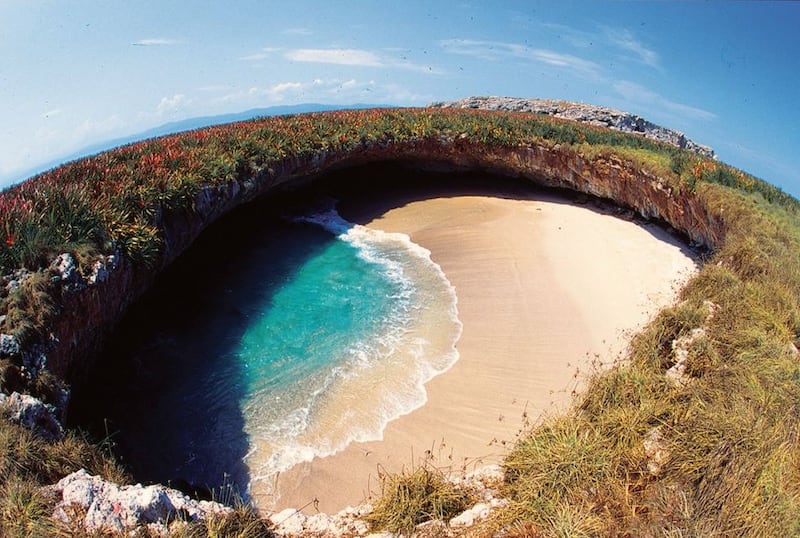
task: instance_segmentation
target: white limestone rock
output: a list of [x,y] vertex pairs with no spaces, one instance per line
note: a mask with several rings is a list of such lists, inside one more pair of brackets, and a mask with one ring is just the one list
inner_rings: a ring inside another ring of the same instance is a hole
[[53,279],[61,282],[65,289],[69,291],[78,291],[86,286],[77,268],[77,265],[72,255],[68,253],[63,253],[55,258],[55,260],[51,263],[50,268],[55,275]]
[[289,508],[269,516],[270,522],[274,525],[277,532],[284,535],[291,536],[299,535],[303,532],[307,518],[303,513],[295,509]]
[[92,272],[87,279],[88,285],[94,285],[106,281],[117,266],[118,262],[118,255],[108,255],[110,256],[101,257],[92,265]]
[[48,440],[61,440],[64,436],[64,429],[57,417],[57,411],[54,406],[44,403],[40,400],[30,395],[14,392],[2,402],[11,421],[19,424],[29,429],[41,437]]
[[18,354],[21,350],[19,344],[17,340],[14,336],[6,334],[0,334],[0,357],[5,357],[12,356]]
[[309,516],[308,516],[304,524],[304,531],[316,535],[324,535],[322,536],[333,535],[339,536],[342,534],[339,532],[338,523],[334,517],[324,513],[319,513]]
[[684,133],[657,125],[637,115],[605,107],[580,103],[545,99],[498,97],[472,97],[446,103],[442,102],[430,104],[432,107],[447,108],[498,110],[533,113],[553,116],[625,132],[638,133],[648,138],[676,146],[710,158],[716,158],[714,151],[711,147],[699,144],[686,137]]
[[648,471],[651,475],[656,476],[660,473],[663,466],[669,460],[669,453],[666,446],[666,442],[662,436],[659,428],[655,427],[648,432],[643,443],[643,447],[647,461],[647,465]]
[[47,488],[48,492],[58,498],[53,515],[56,520],[70,522],[76,517],[82,517],[81,525],[88,533],[117,532],[126,532],[138,527],[149,525],[160,528],[180,519],[199,521],[214,513],[229,513],[231,509],[217,503],[191,500],[181,492],[160,485],[144,486],[139,484],[131,486],[121,486],[105,480],[101,477],[90,475],[86,470],[80,470],[66,477],[53,486]]

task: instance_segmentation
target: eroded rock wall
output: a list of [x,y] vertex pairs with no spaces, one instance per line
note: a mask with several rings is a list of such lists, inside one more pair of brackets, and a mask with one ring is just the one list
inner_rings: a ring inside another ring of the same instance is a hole
[[262,195],[308,185],[325,172],[377,162],[394,161],[407,165],[423,167],[431,165],[450,170],[478,170],[514,177],[544,186],[563,188],[610,200],[645,217],[663,220],[698,244],[710,248],[721,242],[724,229],[720,215],[711,214],[699,194],[685,190],[679,193],[659,179],[616,157],[603,157],[588,159],[565,147],[542,145],[511,147],[491,147],[457,137],[384,144],[362,144],[342,152],[321,151],[305,158],[288,158],[253,177],[203,189],[195,199],[194,211],[163,215],[163,254],[153,267],[140,267],[123,258],[105,269],[104,278],[95,282],[64,281],[61,297],[64,307],[53,328],[47,352],[47,366],[54,374],[70,381],[79,379],[100,347],[131,304],[146,291],[157,274],[184,252],[209,224],[238,206]]

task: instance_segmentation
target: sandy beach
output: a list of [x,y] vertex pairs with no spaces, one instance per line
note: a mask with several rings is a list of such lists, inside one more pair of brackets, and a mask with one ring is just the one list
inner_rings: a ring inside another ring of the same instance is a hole
[[697,269],[689,251],[670,234],[654,224],[639,224],[617,217],[590,204],[581,205],[546,192],[516,200],[510,195],[449,194],[397,199],[358,216],[368,226],[387,231],[407,233],[414,242],[428,249],[455,288],[463,331],[457,346],[460,358],[451,369],[426,384],[428,402],[423,407],[388,424],[381,442],[353,443],[338,454],[296,466],[276,479],[279,498],[261,497],[256,486],[252,495],[261,508],[306,507],[307,511],[333,512],[376,496],[380,491],[379,474],[407,469],[429,458],[433,464],[453,471],[470,470],[486,464],[499,462],[523,426],[566,408],[587,374],[600,364],[608,365],[623,355],[631,335],[665,305],[672,303],[683,282]]

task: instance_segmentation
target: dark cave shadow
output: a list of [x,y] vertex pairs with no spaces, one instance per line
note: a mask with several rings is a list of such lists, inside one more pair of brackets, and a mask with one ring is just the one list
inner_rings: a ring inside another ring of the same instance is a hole
[[246,396],[248,382],[234,353],[245,331],[271,303],[272,296],[297,269],[336,239],[332,234],[313,224],[289,222],[280,215],[295,202],[282,197],[242,207],[208,228],[190,249],[157,278],[155,285],[128,312],[84,384],[76,388],[70,409],[70,421],[101,438],[111,435],[116,453],[138,481],[163,483],[199,492],[232,488],[245,499],[249,475],[244,459],[251,448],[240,403]]

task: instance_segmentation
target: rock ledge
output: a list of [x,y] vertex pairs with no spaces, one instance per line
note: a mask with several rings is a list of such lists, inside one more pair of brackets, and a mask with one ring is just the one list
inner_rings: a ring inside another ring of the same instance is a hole
[[476,109],[534,113],[562,118],[621,131],[641,134],[647,138],[662,142],[697,153],[706,157],[715,158],[715,153],[711,147],[699,144],[686,137],[683,133],[657,125],[637,115],[605,107],[573,102],[531,98],[489,97],[472,97],[450,102],[431,103],[431,107],[440,108]]

